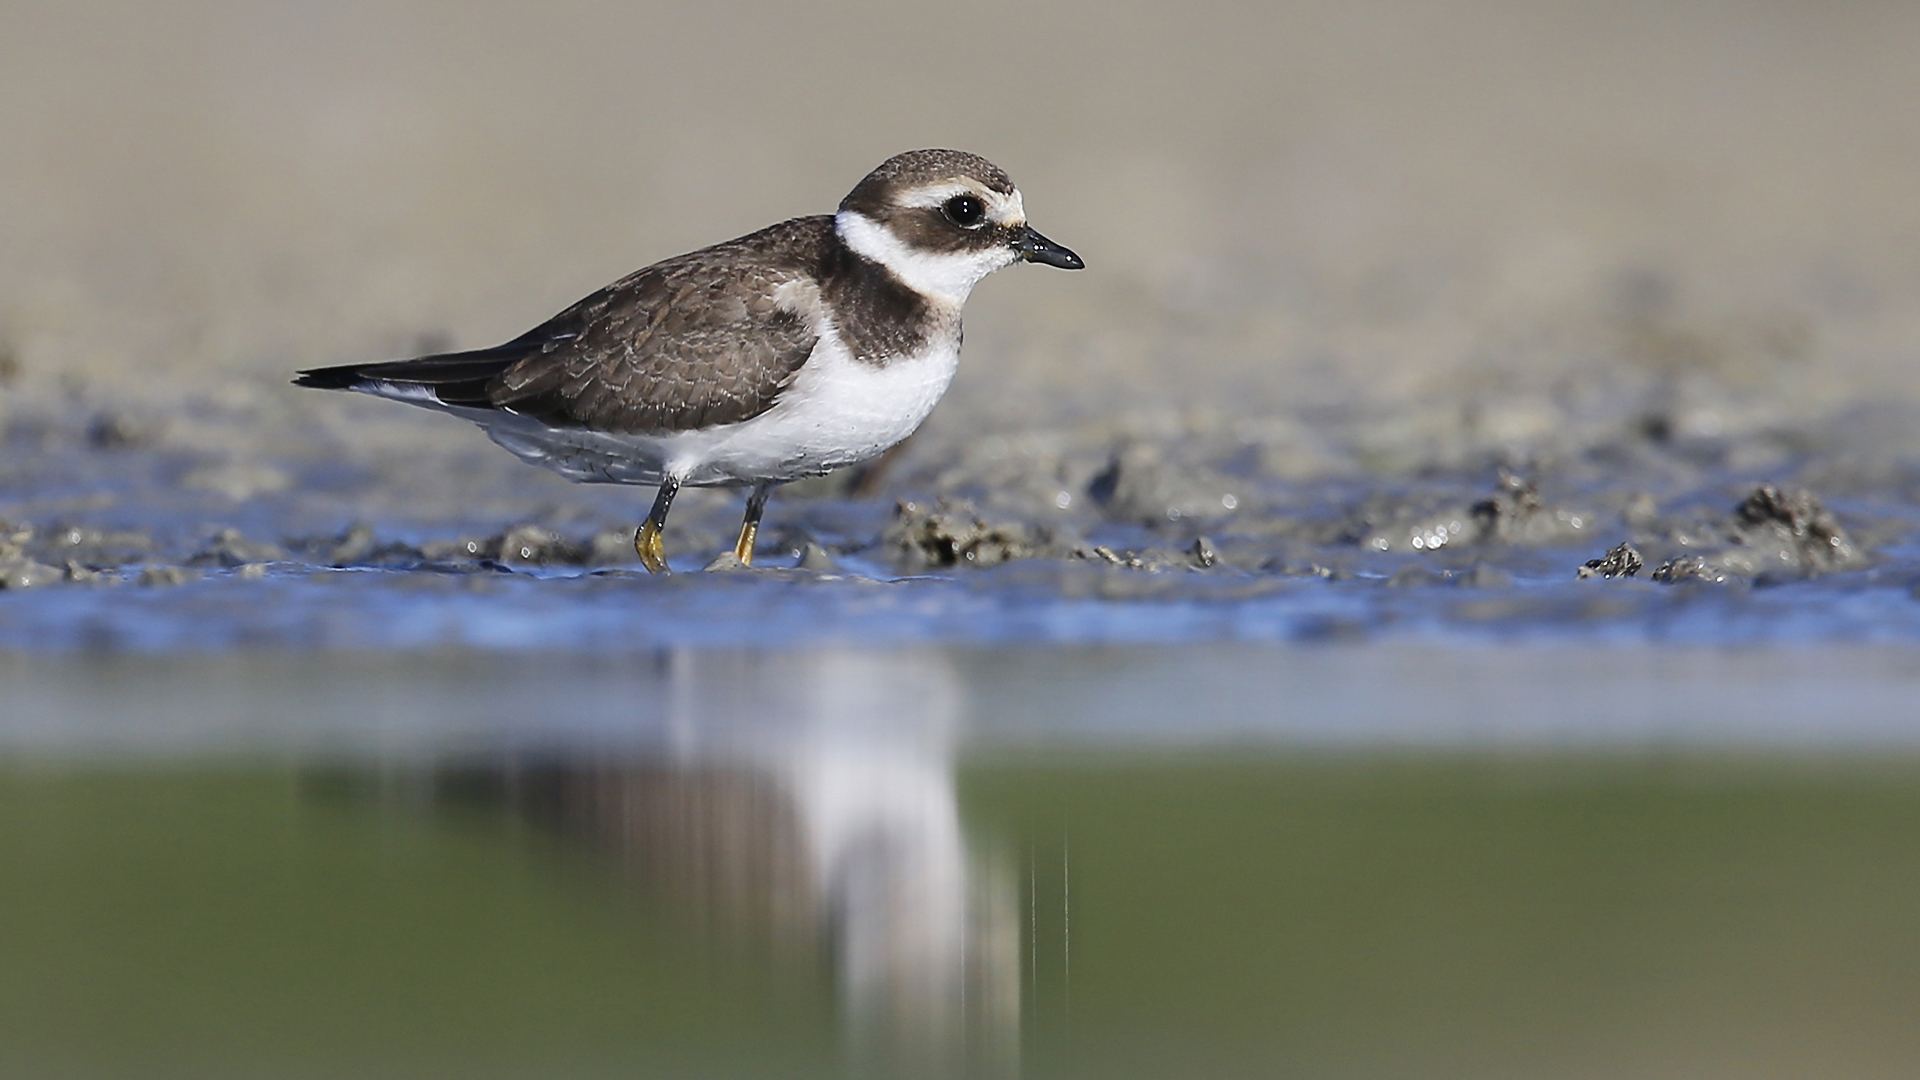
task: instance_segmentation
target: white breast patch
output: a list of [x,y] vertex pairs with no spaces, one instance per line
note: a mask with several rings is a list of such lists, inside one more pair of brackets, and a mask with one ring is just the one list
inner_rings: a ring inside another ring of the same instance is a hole
[[750,420],[696,431],[659,435],[627,435],[554,428],[526,417],[488,410],[449,409],[483,426],[492,440],[525,460],[580,482],[654,484],[670,473],[689,486],[730,486],[815,476],[877,456],[914,432],[944,394],[958,366],[958,330],[935,338],[919,353],[878,366],[853,359],[829,323],[794,383],[770,410]]

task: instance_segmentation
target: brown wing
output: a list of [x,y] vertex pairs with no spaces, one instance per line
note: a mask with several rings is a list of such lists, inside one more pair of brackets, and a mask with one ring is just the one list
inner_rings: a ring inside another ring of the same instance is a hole
[[783,284],[808,279],[832,238],[830,217],[794,219],[740,239],[656,263],[590,295],[518,339],[490,349],[391,363],[349,366],[303,373],[301,385],[354,389],[372,383],[422,387],[445,404],[510,410],[554,425],[623,433],[656,433],[744,421],[767,411],[792,382],[817,341],[806,308],[818,300],[801,294],[799,304],[777,305],[773,293]]

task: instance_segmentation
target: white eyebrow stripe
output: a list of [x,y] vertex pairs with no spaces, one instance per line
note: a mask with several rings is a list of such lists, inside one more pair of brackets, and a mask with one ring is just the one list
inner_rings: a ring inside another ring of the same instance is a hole
[[928,208],[937,207],[956,195],[971,194],[983,197],[988,194],[984,189],[957,180],[949,183],[932,184],[906,191],[898,203],[902,206],[912,208]]
[[1016,188],[1010,195],[1001,195],[994,193],[995,198],[990,201],[990,215],[998,224],[1023,225],[1027,222],[1021,192]]
[[1003,194],[979,184],[956,180],[951,182],[926,185],[903,193],[898,205],[910,208],[937,208],[956,195],[971,194],[981,198],[987,205],[989,219],[999,224],[1024,225],[1026,220],[1022,196],[1017,187],[1011,194]]

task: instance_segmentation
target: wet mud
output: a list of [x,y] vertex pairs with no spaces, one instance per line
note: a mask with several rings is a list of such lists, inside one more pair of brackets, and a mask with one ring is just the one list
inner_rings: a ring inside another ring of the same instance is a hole
[[[474,432],[434,432],[439,442],[384,441],[415,417],[376,415],[328,431],[332,401],[295,398],[273,424],[257,413],[192,430],[184,420],[130,426],[112,408],[65,402],[10,415],[0,503],[0,647],[193,648],[255,643],[361,647],[491,643],[587,648],[815,640],[1052,641],[1610,636],[1711,641],[1920,636],[1920,475],[1900,445],[1878,456],[1862,448],[1859,416],[1683,440],[1632,410],[1612,427],[1585,421],[1586,444],[1487,442],[1464,428],[1397,467],[1381,464],[1382,427],[1307,417],[1139,419],[973,436],[935,425],[878,468],[789,486],[774,498],[751,569],[727,557],[740,506],[736,492],[687,492],[667,529],[672,577],[647,576],[633,555],[632,532],[648,491],[567,485],[502,455]],[[1278,443],[1318,447],[1310,458],[1272,451]]]

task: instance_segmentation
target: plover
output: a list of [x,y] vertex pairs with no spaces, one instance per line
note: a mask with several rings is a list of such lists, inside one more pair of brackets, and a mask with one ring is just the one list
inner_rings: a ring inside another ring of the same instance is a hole
[[929,414],[956,372],[962,338],[961,310],[973,287],[988,274],[1020,260],[1080,270],[1082,259],[1028,226],[1021,194],[1004,171],[977,155],[952,150],[917,150],[891,157],[858,183],[832,214],[791,219],[740,238],[652,264],[590,295],[518,338],[494,348],[303,371],[295,385],[366,392],[465,417],[516,456],[578,482],[659,485],[651,512],[635,534],[636,553],[652,573],[667,570],[661,531],[680,486],[747,488],[746,510],[734,555],[750,565],[759,522],[773,487],[871,459],[908,437]]

